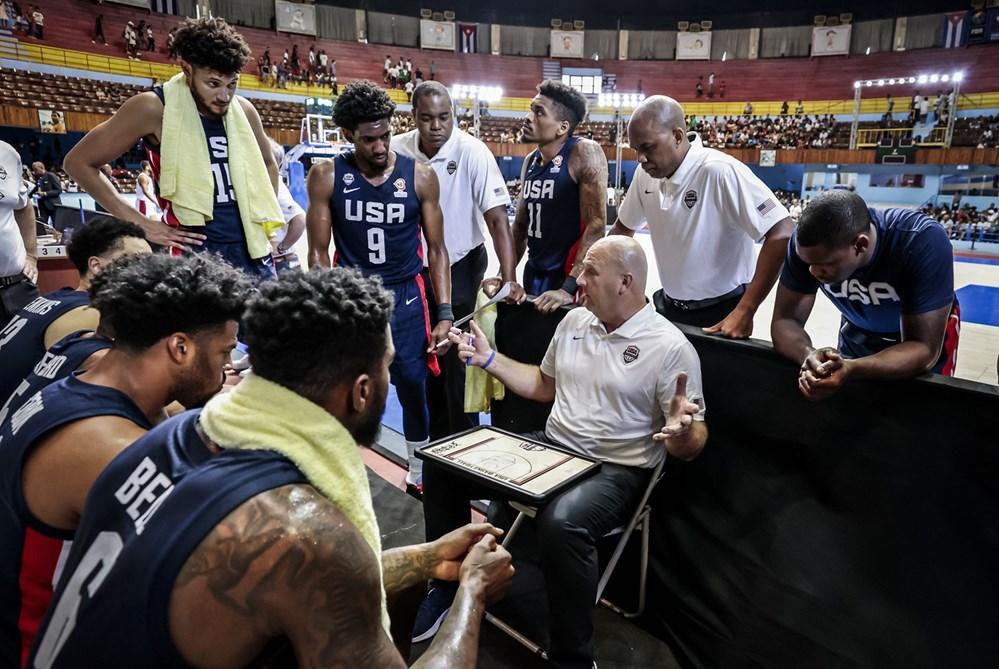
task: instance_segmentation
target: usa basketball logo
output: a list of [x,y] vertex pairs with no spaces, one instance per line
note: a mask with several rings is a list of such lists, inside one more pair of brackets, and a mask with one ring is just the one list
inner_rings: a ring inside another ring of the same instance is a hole
[[684,195],[683,201],[686,206],[691,210],[698,200],[698,195],[696,191],[690,188]]
[[451,160],[447,165],[446,169],[449,175],[454,175],[457,169],[457,165],[456,161]]
[[407,197],[406,188],[406,183],[405,179],[400,177],[393,182],[393,186],[395,187],[396,191],[394,194],[395,197]]
[[552,166],[550,170],[551,173],[558,173],[563,161],[563,157],[560,155],[558,155],[553,158],[552,162]]
[[640,350],[637,346],[631,345],[624,350],[623,355],[623,359],[625,364],[629,364],[633,362],[639,358]]
[[349,173],[347,173],[343,175],[343,183],[349,186],[354,182],[354,178],[353,174]]

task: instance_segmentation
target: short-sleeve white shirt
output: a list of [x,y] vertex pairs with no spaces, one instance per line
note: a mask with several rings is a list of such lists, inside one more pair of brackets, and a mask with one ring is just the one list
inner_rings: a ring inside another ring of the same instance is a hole
[[275,234],[273,239],[276,243],[280,243],[284,238],[287,233],[288,225],[296,216],[305,214],[304,210],[293,197],[283,180],[279,180],[279,187],[277,199],[283,215],[284,224]]
[[621,224],[635,231],[648,224],[663,290],[667,296],[680,300],[700,300],[722,296],[751,281],[755,270],[754,242],[761,240],[774,225],[790,215],[772,191],[740,161],[720,151],[704,147],[696,133],[690,133],[691,147],[676,171],[670,178],[655,179],[639,168],[618,213]]
[[587,456],[613,463],[638,467],[655,467],[664,455],[664,445],[651,437],[662,429],[679,372],[688,373],[687,398],[702,405],[696,420],[705,419],[700,364],[696,351],[680,330],[657,312],[650,303],[643,308],[610,334],[592,312],[582,307],[571,310],[559,324],[540,367],[542,373],[555,379],[555,401],[546,426],[546,435],[556,442]]
[[391,148],[398,153],[413,158],[418,162],[429,165],[437,175],[440,187],[440,204],[443,214],[445,243],[452,266],[485,241],[485,224],[483,213],[495,207],[509,205],[510,199],[507,187],[494,157],[484,142],[455,127],[450,137],[433,158],[429,158],[420,150],[418,129],[392,137]]
[[22,165],[19,154],[10,144],[0,141],[0,277],[12,276],[21,273],[24,269],[26,258],[26,251],[14,213],[29,205],[28,190],[22,179]]

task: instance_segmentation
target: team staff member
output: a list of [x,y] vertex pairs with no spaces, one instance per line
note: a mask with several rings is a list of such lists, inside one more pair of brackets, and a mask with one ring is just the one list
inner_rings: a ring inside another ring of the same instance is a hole
[[51,346],[74,331],[97,328],[99,312],[90,306],[89,289],[94,278],[107,266],[117,258],[126,255],[151,252],[142,230],[133,224],[108,217],[99,217],[79,229],[74,235],[67,247],[67,254],[80,275],[80,281],[76,288],[65,287],[36,298],[13,316],[0,332],[0,366],[4,371],[0,378],[0,397],[5,401]]
[[[279,272],[300,267],[299,257],[292,249],[304,233],[306,228],[306,216],[305,211],[293,197],[283,179],[279,179],[278,190],[278,202],[281,208],[284,224],[271,240],[274,251],[275,268]],[[284,161],[285,155],[284,147],[271,138],[270,143],[275,164],[280,168]]]
[[159,214],[152,167],[149,161],[144,160],[140,162],[140,170],[136,178],[135,187],[135,204],[140,213],[152,219]]
[[31,170],[35,178],[36,184],[30,195],[38,196],[38,211],[39,219],[45,223],[49,223],[56,211],[56,207],[61,201],[62,186],[59,177],[46,169],[42,162],[37,161],[32,163]]
[[[641,169],[637,171],[611,233],[632,235],[648,223],[662,287],[653,297],[658,310],[671,321],[705,327],[705,332],[735,338],[746,338],[752,335],[754,314],[777,280],[794,221],[773,193],[741,162],[723,152],[704,147],[696,133],[687,133],[683,109],[674,99],[655,95],[643,101],[634,111],[628,127],[629,143],[636,150]],[[754,264],[754,243],[764,241]]]
[[67,377],[30,396],[0,427],[0,554],[0,599],[5,603],[0,612],[0,666],[18,667],[26,655],[50,599],[55,572],[64,542],[72,540],[91,485],[110,460],[164,417],[164,407],[175,400],[186,406],[199,406],[222,387],[223,368],[235,343],[236,325],[251,287],[243,273],[206,256],[181,257],[158,254],[126,257],[106,269],[91,285],[93,304],[101,313],[102,325],[114,335],[114,347],[82,375]]
[[[847,191],[832,191],[815,198],[803,212],[788,250],[777,294],[771,329],[772,340],[777,351],[801,366],[798,386],[805,397],[815,401],[833,395],[849,378],[909,378],[929,370],[949,376],[955,371],[961,313],[954,291],[953,250],[946,232],[939,223],[916,209],[869,209],[861,197]],[[804,328],[819,288],[842,313],[838,348],[814,348]]]
[[[371,82],[361,81],[348,85],[336,102],[332,117],[355,149],[313,166],[308,175],[309,205],[307,216],[310,267],[330,267],[329,249],[331,234],[336,246],[335,265],[360,269],[366,276],[378,275],[395,296],[395,307],[392,317],[392,337],[397,352],[390,371],[403,411],[404,434],[409,458],[408,486],[422,485],[422,461],[414,457],[415,450],[429,444],[429,416],[426,393],[427,369],[438,375],[437,355],[444,355],[448,347],[435,348],[437,342],[446,341],[453,319],[448,252],[445,246],[437,176],[430,167],[391,150],[391,119],[396,107],[386,92]],[[421,234],[426,243],[432,289],[438,300],[432,332],[423,277]]]
[[[473,325],[474,345],[468,343],[468,335],[451,330],[461,358],[488,370],[516,394],[540,402],[555,402],[544,432],[536,437],[603,462],[599,472],[568,490],[540,509],[536,519],[541,561],[549,604],[552,645],[547,656],[557,667],[588,669],[593,665],[593,610],[599,577],[596,541],[632,514],[653,469],[668,454],[689,461],[701,451],[707,438],[703,409],[695,401],[702,397],[699,358],[682,333],[654,310],[645,297],[647,265],[642,247],[634,240],[619,236],[600,240],[590,247],[578,280],[584,308],[572,309],[559,324],[540,367],[523,364],[491,350],[483,334]],[[429,540],[468,522],[470,500],[481,497],[481,491],[428,462],[423,504]],[[454,589],[435,582],[418,615],[413,641],[431,635],[446,613]]]
[[37,277],[35,208],[28,195],[28,189],[22,178],[22,165],[20,157],[16,150],[6,142],[0,141],[0,323],[6,324],[15,313],[39,295],[35,284]]
[[[538,148],[526,157],[521,176],[522,188],[514,223],[513,240],[517,264],[527,250],[527,261],[524,273],[524,288],[528,294],[537,296],[533,304],[541,311],[547,313],[573,301],[577,290],[576,279],[582,271],[582,261],[590,245],[605,234],[608,172],[606,158],[601,147],[593,140],[577,137],[573,133],[587,113],[586,99],[580,92],[558,81],[546,80],[540,84],[523,124],[523,141],[536,144]],[[499,280],[490,279],[486,290],[493,291],[498,288]]]
[[[477,290],[482,282],[488,261],[483,228],[488,228],[500,266],[500,280],[514,284],[509,301],[522,302],[524,290],[516,281],[516,265],[507,213],[510,200],[507,188],[494,157],[484,143],[466,132],[455,131],[452,99],[446,88],[438,82],[426,81],[415,87],[412,98],[416,129],[393,137],[391,146],[394,151],[433,168],[441,185],[441,208],[444,218],[444,239],[450,261],[452,310],[458,319],[474,311]],[[440,438],[479,424],[477,415],[464,413],[465,367],[452,351],[441,359],[442,375],[428,378],[428,402],[430,410],[430,440]]]
[[[279,178],[268,138],[253,104],[236,94],[239,74],[251,53],[243,37],[220,18],[187,19],[174,36],[182,72],[165,84],[127,99],[112,117],[94,128],[66,155],[65,168],[81,187],[114,216],[142,226],[150,243],[222,255],[227,261],[259,280],[273,277],[269,233],[282,223],[276,196]],[[120,199],[98,170],[130,149],[142,139],[157,185],[157,195],[164,218],[146,216]]]
[[[392,346],[388,330],[393,297],[376,282],[341,268],[288,274],[263,286],[244,317],[253,373],[230,393],[217,397],[204,410],[187,412],[155,428],[114,460],[97,481],[29,666],[53,668],[187,666],[236,667],[276,666],[266,658],[268,646],[281,654],[290,646],[301,667],[404,669],[406,665],[386,631],[382,600],[435,577],[459,582],[459,594],[449,624],[413,667],[475,668],[484,606],[504,589],[513,574],[509,553],[495,543],[500,531],[487,524],[468,525],[435,542],[382,551],[368,483],[357,444],[371,444],[378,430],[387,393]],[[303,444],[323,455],[294,462],[284,455],[291,443]],[[100,578],[91,578],[93,555],[110,556],[103,564]]]

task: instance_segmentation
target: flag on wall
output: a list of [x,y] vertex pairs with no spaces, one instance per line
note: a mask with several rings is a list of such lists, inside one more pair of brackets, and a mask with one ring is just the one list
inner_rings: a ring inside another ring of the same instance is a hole
[[954,48],[964,46],[965,42],[965,25],[968,12],[963,11],[946,14],[944,18],[945,22],[944,38],[943,43],[943,48]]
[[469,24],[463,23],[459,24],[461,36],[461,53],[477,53],[477,24]]

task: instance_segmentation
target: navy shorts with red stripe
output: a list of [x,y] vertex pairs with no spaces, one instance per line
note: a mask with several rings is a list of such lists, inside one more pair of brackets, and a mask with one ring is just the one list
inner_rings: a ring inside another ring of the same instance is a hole
[[426,384],[428,370],[435,374],[439,374],[436,357],[427,355],[431,329],[426,297],[426,288],[420,275],[408,281],[385,285],[386,289],[394,294],[395,304],[390,326],[396,356],[390,367],[391,382],[395,387],[402,409],[405,440],[412,441],[421,441],[429,438],[429,413],[427,401]]

